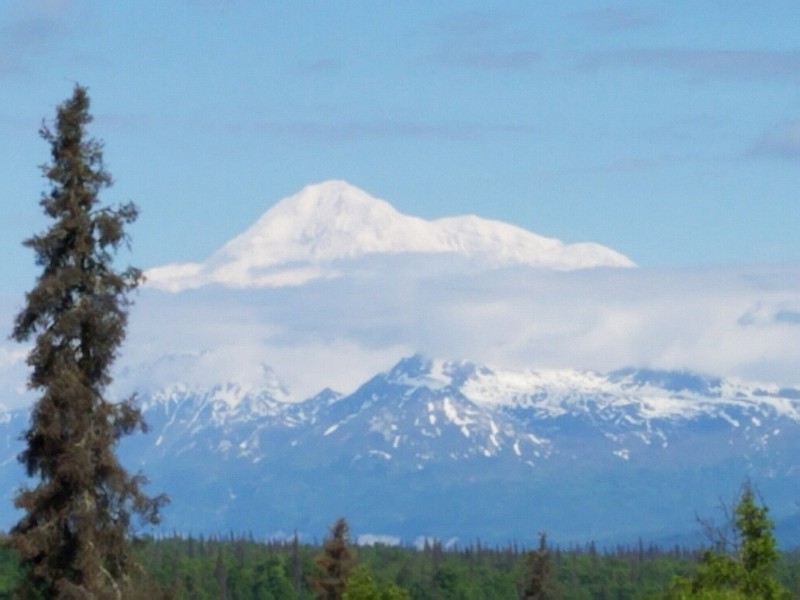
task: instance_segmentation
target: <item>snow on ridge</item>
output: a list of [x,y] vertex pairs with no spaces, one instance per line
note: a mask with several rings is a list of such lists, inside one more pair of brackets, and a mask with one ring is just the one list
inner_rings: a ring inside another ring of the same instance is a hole
[[[703,414],[721,415],[726,407],[749,411],[772,410],[775,414],[800,422],[800,399],[785,397],[776,386],[765,386],[733,380],[720,380],[718,395],[710,395],[694,390],[671,390],[651,383],[633,384],[630,378],[616,379],[597,372],[565,369],[515,370],[481,367],[462,361],[431,360],[425,372],[406,381],[440,390],[448,386],[456,388],[471,402],[488,408],[515,407],[535,408],[552,416],[558,416],[574,410],[589,410],[587,403],[594,405],[594,410],[632,413],[645,420],[666,419],[691,419]],[[466,367],[470,370],[463,381],[456,381],[455,373],[463,374]]]
[[458,255],[494,267],[517,264],[560,270],[569,270],[598,267],[631,267],[635,264],[619,252],[595,243],[566,244],[557,239],[544,237],[510,224],[481,218],[473,215],[442,218],[430,221],[401,213],[386,201],[376,198],[344,181],[332,180],[304,187],[300,192],[281,200],[264,213],[251,227],[225,244],[202,263],[167,264],[148,270],[146,274],[150,286],[174,292],[215,283],[233,287],[250,287],[300,285],[311,280],[341,275],[331,264],[335,261],[379,254],[443,254]]
[[149,395],[142,404],[142,409],[147,410],[158,405],[168,406],[182,403],[188,400],[200,405],[215,405],[217,409],[226,412],[244,411],[255,414],[265,414],[275,412],[267,407],[271,405],[291,405],[287,391],[279,384],[258,386],[233,382],[228,382],[209,387],[195,384],[179,383],[170,384],[159,391]]
[[555,238],[544,237],[517,226],[499,221],[486,219],[472,215],[442,218],[431,222],[438,228],[438,234],[442,237],[448,252],[457,252],[470,257],[485,258],[499,265],[516,263],[553,268],[557,270],[569,270],[602,266],[629,267],[635,266],[633,262],[622,254],[596,243],[586,242],[566,244]]
[[408,386],[415,387],[426,387],[433,390],[443,389],[451,384],[452,380],[445,371],[446,361],[435,360],[430,363],[426,372],[419,374],[414,374],[402,373],[394,379],[398,383]]
[[598,392],[611,392],[611,386],[605,377],[593,372],[562,369],[516,371],[495,369],[485,369],[466,381],[462,389],[463,393],[477,404],[486,405],[511,405],[526,401],[537,392],[547,392],[555,398],[567,396],[571,393],[587,390]]
[[[428,401],[428,421],[436,430],[445,423],[453,424],[468,438],[474,427],[488,432],[487,443],[504,446],[507,433],[503,415],[519,410],[545,418],[588,415],[610,424],[646,427],[645,436],[650,439],[659,426],[653,422],[673,420],[686,421],[707,417],[759,427],[759,422],[776,417],[800,422],[800,392],[732,380],[695,377],[697,381],[714,381],[715,388],[686,389],[661,387],[658,382],[671,380],[672,371],[626,370],[624,376],[566,369],[513,370],[493,368],[465,361],[432,360],[417,354],[399,361],[390,371],[370,380],[371,385],[387,385],[386,392],[373,387],[372,396],[397,393],[391,386],[401,386],[400,393],[407,396],[419,389],[429,389],[436,395]],[[279,386],[257,386],[230,383],[205,388],[176,384],[146,398],[143,408],[162,410],[167,415],[207,412],[217,423],[279,416],[295,423],[314,421],[314,397],[304,402],[292,402],[283,397]],[[397,434],[388,421],[380,427],[386,439]],[[325,433],[331,435],[344,421],[337,420]],[[305,415],[306,406],[312,411]]]

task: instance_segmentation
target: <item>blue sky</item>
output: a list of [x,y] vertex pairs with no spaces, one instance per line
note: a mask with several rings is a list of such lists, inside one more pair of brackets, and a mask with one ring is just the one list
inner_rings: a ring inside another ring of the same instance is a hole
[[570,241],[594,240],[622,252],[643,266],[688,266],[798,261],[800,155],[800,4],[794,1],[552,2],[386,2],[356,1],[283,2],[191,0],[119,2],[54,0],[12,0],[0,3],[0,245],[0,290],[15,292],[29,288],[36,272],[30,253],[19,241],[47,224],[36,203],[45,186],[37,168],[49,155],[36,130],[78,82],[89,87],[95,119],[90,132],[106,142],[106,161],[116,183],[104,196],[111,202],[135,200],[143,212],[133,230],[133,263],[142,267],[202,259],[250,224],[273,203],[310,183],[331,178],[345,179],[408,213],[428,217],[471,213],[515,223],[538,233]]

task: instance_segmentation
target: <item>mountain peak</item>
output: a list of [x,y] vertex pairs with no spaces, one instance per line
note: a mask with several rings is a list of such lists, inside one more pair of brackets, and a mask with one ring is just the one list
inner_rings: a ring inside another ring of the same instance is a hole
[[342,180],[331,180],[308,186],[272,206],[248,229],[224,245],[203,263],[172,264],[152,269],[146,274],[151,285],[173,291],[198,287],[213,283],[236,287],[299,285],[314,279],[339,276],[343,261],[374,255],[457,255],[483,266],[527,265],[558,270],[569,270],[602,266],[629,267],[634,265],[628,258],[608,248],[592,243],[566,244],[557,239],[544,237],[515,226],[474,216],[450,217],[431,221],[400,213],[390,204]]
[[[169,525],[187,532],[218,532],[234,527],[263,532],[264,522],[287,531],[298,525],[319,530],[325,523],[306,516],[323,514],[332,504],[354,507],[363,526],[411,539],[419,534],[509,538],[519,533],[520,519],[537,519],[562,540],[597,539],[597,520],[610,523],[605,535],[642,536],[642,532],[679,531],[687,521],[686,511],[703,510],[701,498],[710,502],[745,473],[763,483],[774,499],[778,519],[795,511],[800,404],[798,391],[703,376],[692,372],[626,369],[605,375],[566,369],[512,371],[467,361],[432,358],[419,354],[404,358],[344,397],[328,389],[303,402],[282,402],[269,390],[227,384],[193,392],[184,387],[146,398],[142,405],[155,436],[137,436],[122,446],[122,458],[152,474],[155,488],[168,490],[176,505],[194,508],[167,514]],[[0,419],[0,437],[7,441],[7,457],[18,453],[16,434],[27,412]],[[0,475],[7,490],[19,485],[19,473],[7,459]],[[586,493],[596,494],[591,515],[575,524],[575,515],[583,515]],[[11,508],[0,512],[0,525],[12,519]],[[276,481],[281,487],[281,501],[275,502]],[[310,489],[331,490],[327,495],[309,493]],[[621,494],[632,501],[620,504]]]
[[424,251],[435,243],[424,220],[403,215],[387,202],[371,196],[362,190],[341,180],[331,180],[305,187],[295,195],[282,199],[267,211],[246,231],[226,244],[212,256],[212,261],[229,264],[243,261],[247,257],[255,257],[259,268],[295,262],[321,263],[368,254]]
[[387,202],[373,197],[362,190],[342,180],[330,180],[316,184],[308,185],[295,195],[280,200],[243,234],[225,245],[221,251],[233,254],[240,251],[243,243],[252,243],[254,238],[262,238],[266,233],[291,242],[313,242],[337,233],[359,234],[358,230],[366,225],[374,227],[388,224],[402,216]]
[[343,180],[327,180],[319,183],[307,185],[296,194],[283,199],[276,203],[269,212],[273,217],[280,212],[287,213],[310,219],[324,219],[332,214],[336,216],[360,211],[367,212],[377,212],[381,210],[393,213],[397,212],[388,202],[372,197],[361,189]]

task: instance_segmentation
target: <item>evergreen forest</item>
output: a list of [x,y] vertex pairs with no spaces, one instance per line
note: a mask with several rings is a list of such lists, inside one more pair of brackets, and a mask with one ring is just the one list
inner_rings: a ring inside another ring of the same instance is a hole
[[[378,600],[509,600],[524,598],[575,600],[617,600],[693,598],[746,598],[732,593],[676,593],[675,579],[695,576],[703,557],[699,550],[680,547],[665,548],[644,544],[598,549],[594,544],[549,550],[543,589],[539,596],[524,596],[530,572],[531,553],[512,543],[504,547],[487,547],[478,542],[448,548],[434,540],[421,547],[376,545],[352,547],[352,571],[340,598]],[[141,570],[128,597],[155,600],[287,600],[316,598],[311,581],[322,571],[315,559],[322,555],[322,545],[289,541],[261,541],[232,535],[225,538],[182,537],[176,536],[160,539],[144,538],[134,543]],[[776,579],[786,590],[784,598],[800,598],[800,550],[781,552],[776,564]],[[21,575],[14,552],[5,545],[0,550],[0,598],[9,598]]]

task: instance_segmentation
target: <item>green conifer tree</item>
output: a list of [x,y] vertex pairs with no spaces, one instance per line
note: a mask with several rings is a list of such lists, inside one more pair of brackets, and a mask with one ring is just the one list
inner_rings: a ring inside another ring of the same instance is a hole
[[732,516],[733,540],[714,540],[717,550],[710,549],[705,552],[698,567],[697,573],[693,579],[678,579],[673,587],[671,598],[710,598],[746,598],[750,600],[777,600],[785,595],[785,590],[776,579],[775,572],[778,555],[777,545],[772,532],[773,524],[768,515],[768,507],[757,503],[753,485],[748,481],[743,486]]
[[136,268],[116,271],[111,261],[119,248],[128,241],[124,228],[138,216],[133,203],[114,208],[99,206],[99,192],[112,182],[103,166],[101,142],[85,138],[85,127],[91,120],[87,90],[75,85],[72,97],[58,107],[54,132],[44,124],[40,132],[51,148],[51,161],[41,168],[51,187],[39,201],[46,216],[54,221],[48,230],[25,241],[42,270],[14,324],[13,336],[19,343],[35,339],[27,361],[31,369],[28,386],[39,393],[24,440],[27,446],[19,457],[29,476],[39,479],[35,486],[21,489],[14,502],[25,513],[10,534],[11,545],[18,551],[26,575],[17,595],[24,598],[121,598],[134,565],[127,540],[133,514],[155,523],[164,497],[151,498],[142,493],[143,476],[128,474],[115,457],[114,448],[121,437],[145,426],[132,398],[114,404],[105,398],[105,389],[111,381],[110,369],[125,334],[130,292],[140,283],[141,273]]
[[778,555],[777,545],[772,532],[773,524],[768,515],[768,507],[756,503],[755,494],[752,486],[748,481],[744,487],[740,498],[734,512],[734,523],[740,538],[738,557],[742,572],[741,590],[748,598],[762,598],[766,600],[776,600],[782,596],[783,591],[775,576],[775,572]]
[[380,591],[371,574],[367,568],[363,566],[358,566],[353,571],[347,581],[342,597],[343,600],[382,600]]

